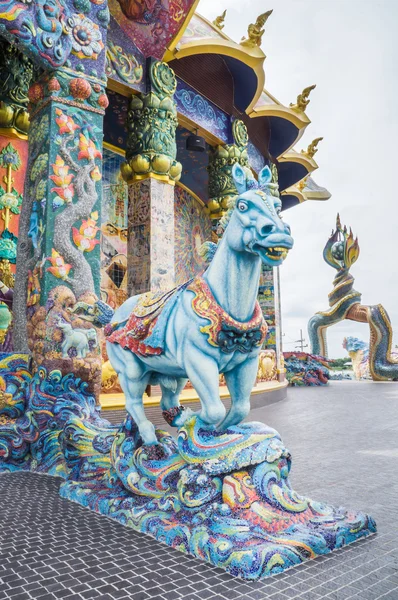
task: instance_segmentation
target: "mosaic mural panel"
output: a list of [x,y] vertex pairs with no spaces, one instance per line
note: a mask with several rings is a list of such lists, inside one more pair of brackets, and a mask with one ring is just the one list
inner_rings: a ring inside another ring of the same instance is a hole
[[177,104],[177,110],[183,115],[189,118],[199,126],[213,134],[226,143],[229,143],[232,134],[230,120],[228,115],[201,95],[182,80],[177,79],[177,89],[174,98]]
[[21,140],[0,136],[0,351],[12,351],[12,315],[17,241],[19,221],[19,217],[23,196],[24,183],[28,153],[28,141]]
[[115,20],[111,17],[110,23],[108,29],[106,56],[106,65],[105,70],[108,77],[127,85],[135,90],[144,91],[145,85],[144,75],[145,59],[142,54],[129,38],[123,32],[118,25]]
[[273,269],[268,270],[263,269],[260,280],[258,299],[268,326],[268,332],[264,347],[276,350],[276,334],[275,311],[275,301],[274,284]]
[[134,0],[109,0],[108,4],[110,11],[122,30],[142,52],[146,56],[152,56],[158,59],[162,58],[167,47],[183,25],[186,17],[193,3],[193,0],[155,0],[151,2],[145,2]]
[[206,241],[211,241],[212,237],[212,223],[210,218],[198,201],[186,190],[177,185],[175,189],[175,260],[176,284],[179,285],[190,279],[195,275],[205,270],[207,264],[199,254],[199,250],[202,244]]
[[124,157],[112,151],[104,149],[103,168],[103,200],[101,220],[101,298],[113,308],[120,306],[127,298],[127,222],[128,200],[128,186],[123,180],[120,173],[120,165],[124,161]]
[[261,153],[253,143],[249,141],[247,148],[249,159],[249,164],[252,169],[258,174],[265,165],[265,159]]
[[180,42],[182,44],[206,38],[218,38],[222,37],[218,31],[214,29],[211,25],[202,20],[198,15],[194,15],[189,23],[189,24],[185,30]]

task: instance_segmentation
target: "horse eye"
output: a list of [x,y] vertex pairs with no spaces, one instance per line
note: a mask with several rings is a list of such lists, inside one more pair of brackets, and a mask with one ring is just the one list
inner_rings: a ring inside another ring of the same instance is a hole
[[247,209],[247,205],[243,202],[239,202],[238,205],[238,209],[243,212],[244,211]]

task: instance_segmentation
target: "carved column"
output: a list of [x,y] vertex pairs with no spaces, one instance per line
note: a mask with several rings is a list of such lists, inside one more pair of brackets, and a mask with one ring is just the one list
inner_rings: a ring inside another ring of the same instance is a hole
[[229,144],[219,145],[211,149],[210,153],[208,170],[209,174],[209,202],[208,207],[210,211],[210,216],[215,219],[220,218],[228,206],[230,200],[235,198],[237,193],[232,176],[232,168],[234,164],[238,163],[243,167],[248,169],[248,175],[251,175],[249,164],[247,148],[249,140],[246,125],[240,120],[235,120],[232,124],[233,143]]
[[[17,325],[14,336],[16,350],[26,350],[26,324],[28,328],[29,346],[38,364],[55,361],[53,368],[78,370],[72,361],[80,356],[62,350],[62,343],[66,338],[66,328],[62,336],[56,329],[60,322],[72,320],[64,314],[67,307],[72,307],[79,300],[91,300],[99,296],[100,276],[99,229],[102,189],[101,185],[102,125],[104,110],[108,102],[104,89],[104,81],[97,77],[82,77],[59,70],[45,74],[31,86],[29,92],[31,123],[29,135],[29,158],[26,177],[24,202],[20,220],[20,233],[17,257],[17,277],[15,291],[14,309]],[[87,368],[87,354],[84,350],[80,366]],[[84,326],[79,321],[76,326]]]
[[129,186],[128,293],[132,295],[151,290],[170,289],[175,283],[174,234],[174,183],[180,179],[182,166],[176,159],[177,152],[175,134],[178,123],[176,106],[173,98],[176,87],[176,79],[173,71],[167,64],[151,59],[148,63],[148,76],[147,93],[133,96],[128,115],[128,135],[126,155],[127,160],[122,167],[122,173]]
[[174,186],[151,178],[129,185],[128,248],[128,296],[146,292],[150,290],[154,291],[171,289],[175,284],[174,229]]

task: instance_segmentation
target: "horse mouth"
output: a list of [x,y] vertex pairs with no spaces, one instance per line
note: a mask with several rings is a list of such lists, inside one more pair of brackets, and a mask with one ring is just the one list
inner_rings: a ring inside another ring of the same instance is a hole
[[269,248],[264,248],[265,255],[272,260],[278,261],[283,260],[286,258],[289,251],[289,249],[284,247],[267,247]]
[[278,262],[282,262],[286,258],[290,248],[283,246],[264,246],[258,243],[253,245],[252,250],[262,256],[273,261]]

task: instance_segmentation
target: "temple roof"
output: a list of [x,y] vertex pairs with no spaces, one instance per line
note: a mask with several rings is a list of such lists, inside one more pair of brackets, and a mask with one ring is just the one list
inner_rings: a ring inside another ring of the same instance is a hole
[[[247,39],[237,43],[222,31],[224,14],[212,23],[195,11],[199,0],[167,0],[160,0],[154,5],[141,4],[128,0],[109,0],[111,22],[108,32],[108,72],[110,88],[119,92],[118,86],[143,92],[145,81],[145,57],[152,56],[170,63],[177,76],[178,82],[176,97],[178,114],[181,125],[189,130],[197,130],[210,144],[229,143],[231,118],[241,118],[247,126],[251,147],[252,168],[265,160],[276,160],[284,206],[292,205],[311,199],[327,200],[330,196],[328,191],[316,185],[309,176],[318,166],[314,158],[315,151],[311,147],[300,152],[293,149],[311,122],[306,113],[310,93],[315,86],[310,86],[297,96],[297,101],[286,107],[266,89],[264,65],[266,57],[260,46],[262,36]],[[272,11],[259,16],[256,23],[264,24]]]
[[286,189],[281,195],[282,196],[283,208],[285,210],[303,202],[308,201],[325,201],[330,199],[331,193],[325,188],[318,185],[311,176],[307,176],[306,178],[297,184]]

